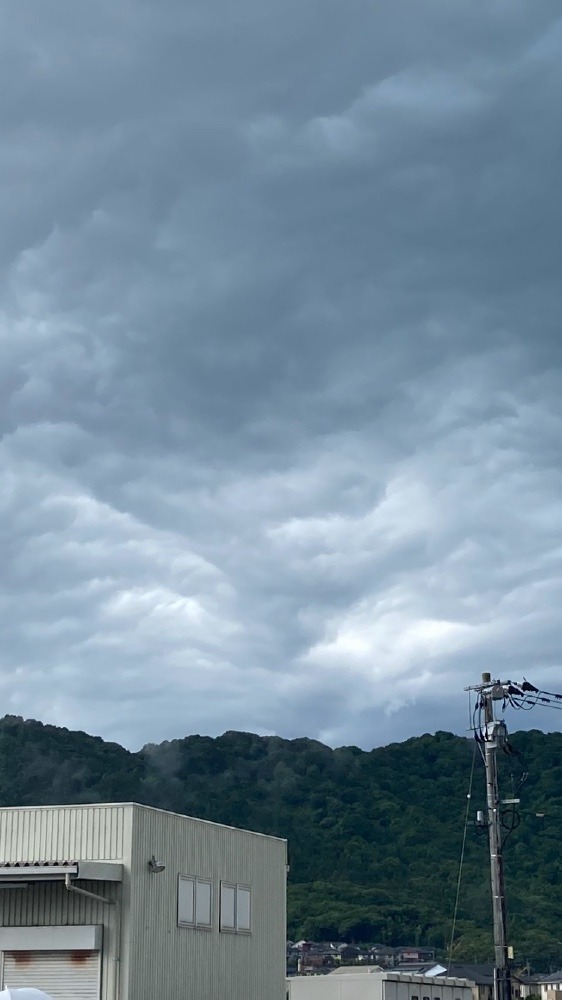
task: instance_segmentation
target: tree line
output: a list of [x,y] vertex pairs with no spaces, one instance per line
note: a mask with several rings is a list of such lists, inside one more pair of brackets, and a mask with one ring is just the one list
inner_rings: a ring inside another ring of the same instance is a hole
[[[304,938],[434,946],[442,955],[449,944],[474,743],[443,731],[368,751],[353,746],[331,749],[316,741],[228,732],[217,738],[195,736],[145,747],[136,753],[88,735],[7,715],[0,723],[0,805],[33,805],[117,801],[134,801],[288,838],[290,857],[288,933],[292,939]],[[562,734],[530,731],[510,737],[517,752],[501,761],[501,779],[507,796],[520,797],[519,824],[506,843],[506,877],[511,937],[518,963],[546,971],[562,962],[562,863],[559,832],[562,819]],[[490,898],[486,842],[471,823],[477,809],[485,806],[483,774],[477,759],[453,957],[472,962],[492,957]]]

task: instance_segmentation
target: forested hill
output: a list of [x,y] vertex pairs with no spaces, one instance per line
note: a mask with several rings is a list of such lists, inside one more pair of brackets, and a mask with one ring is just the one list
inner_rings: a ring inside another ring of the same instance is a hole
[[[9,716],[0,721],[0,804],[15,805],[131,800],[289,838],[290,852],[290,936],[426,944],[442,949],[449,940],[473,750],[472,742],[443,732],[366,752],[352,746],[333,750],[308,739],[291,740],[232,732],[216,738],[193,736],[130,753],[117,745],[87,735]],[[507,797],[518,790],[523,774],[521,823],[509,837],[506,864],[511,937],[521,966],[528,960],[539,968],[562,964],[562,863],[560,834],[562,818],[562,735],[534,731],[513,735],[512,742],[519,753],[503,760],[503,787]],[[486,844],[469,826],[454,957],[472,960],[490,957],[490,911]],[[470,817],[485,804],[482,767],[477,755]]]

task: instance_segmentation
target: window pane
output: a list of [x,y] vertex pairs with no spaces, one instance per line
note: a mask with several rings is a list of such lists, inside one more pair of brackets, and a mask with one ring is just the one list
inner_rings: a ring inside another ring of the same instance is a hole
[[194,882],[193,878],[180,875],[178,881],[178,925],[194,925]]
[[251,927],[251,893],[249,889],[241,887],[237,887],[237,898],[236,917],[237,929],[241,931],[250,931]]
[[234,886],[223,883],[221,883],[220,925],[222,929],[226,929],[235,930],[235,899],[236,891]]
[[212,887],[210,882],[197,879],[196,885],[196,926],[211,927],[211,911]]

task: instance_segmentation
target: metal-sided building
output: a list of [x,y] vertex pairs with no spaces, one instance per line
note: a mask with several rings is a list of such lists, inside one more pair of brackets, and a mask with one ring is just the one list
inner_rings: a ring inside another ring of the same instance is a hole
[[0,954],[2,986],[38,986],[57,1000],[283,1000],[285,995],[286,841],[134,804],[0,809]]
[[381,971],[371,971],[367,968],[342,968],[328,975],[294,978],[288,981],[287,1000],[472,1000],[472,984],[466,980],[449,977],[433,978],[403,972]]

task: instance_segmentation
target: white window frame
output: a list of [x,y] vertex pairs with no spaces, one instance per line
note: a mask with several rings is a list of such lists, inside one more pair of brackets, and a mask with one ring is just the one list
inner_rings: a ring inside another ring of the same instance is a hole
[[[229,933],[236,933],[236,884],[225,881],[221,881],[220,886],[220,903],[219,926],[220,932]],[[232,890],[234,898],[233,903],[233,918],[232,925],[224,923],[224,900],[223,895],[226,890]]]
[[[234,883],[226,881],[220,881],[220,900],[219,929],[221,933],[225,933],[246,935],[251,935],[252,931],[252,892],[251,887],[246,884]],[[223,889],[229,889],[234,891],[234,917],[232,926],[225,925],[223,922]],[[249,895],[249,927],[240,927],[238,916],[238,896],[240,891],[246,891]]]
[[[249,886],[242,884],[237,884],[236,889],[236,933],[250,935],[251,934],[252,928],[252,894]],[[242,891],[248,894],[248,926],[244,927],[240,927],[239,910],[239,895]]]
[[[206,930],[211,930],[213,926],[213,885],[212,880],[198,877],[180,874],[178,875],[177,894],[177,925],[181,928],[186,928]],[[180,904],[181,886],[186,883],[190,884],[191,888],[193,903],[193,920],[189,921],[181,918],[180,909]],[[209,921],[202,921],[199,916],[197,910],[197,891],[199,886],[208,886],[209,890]]]

